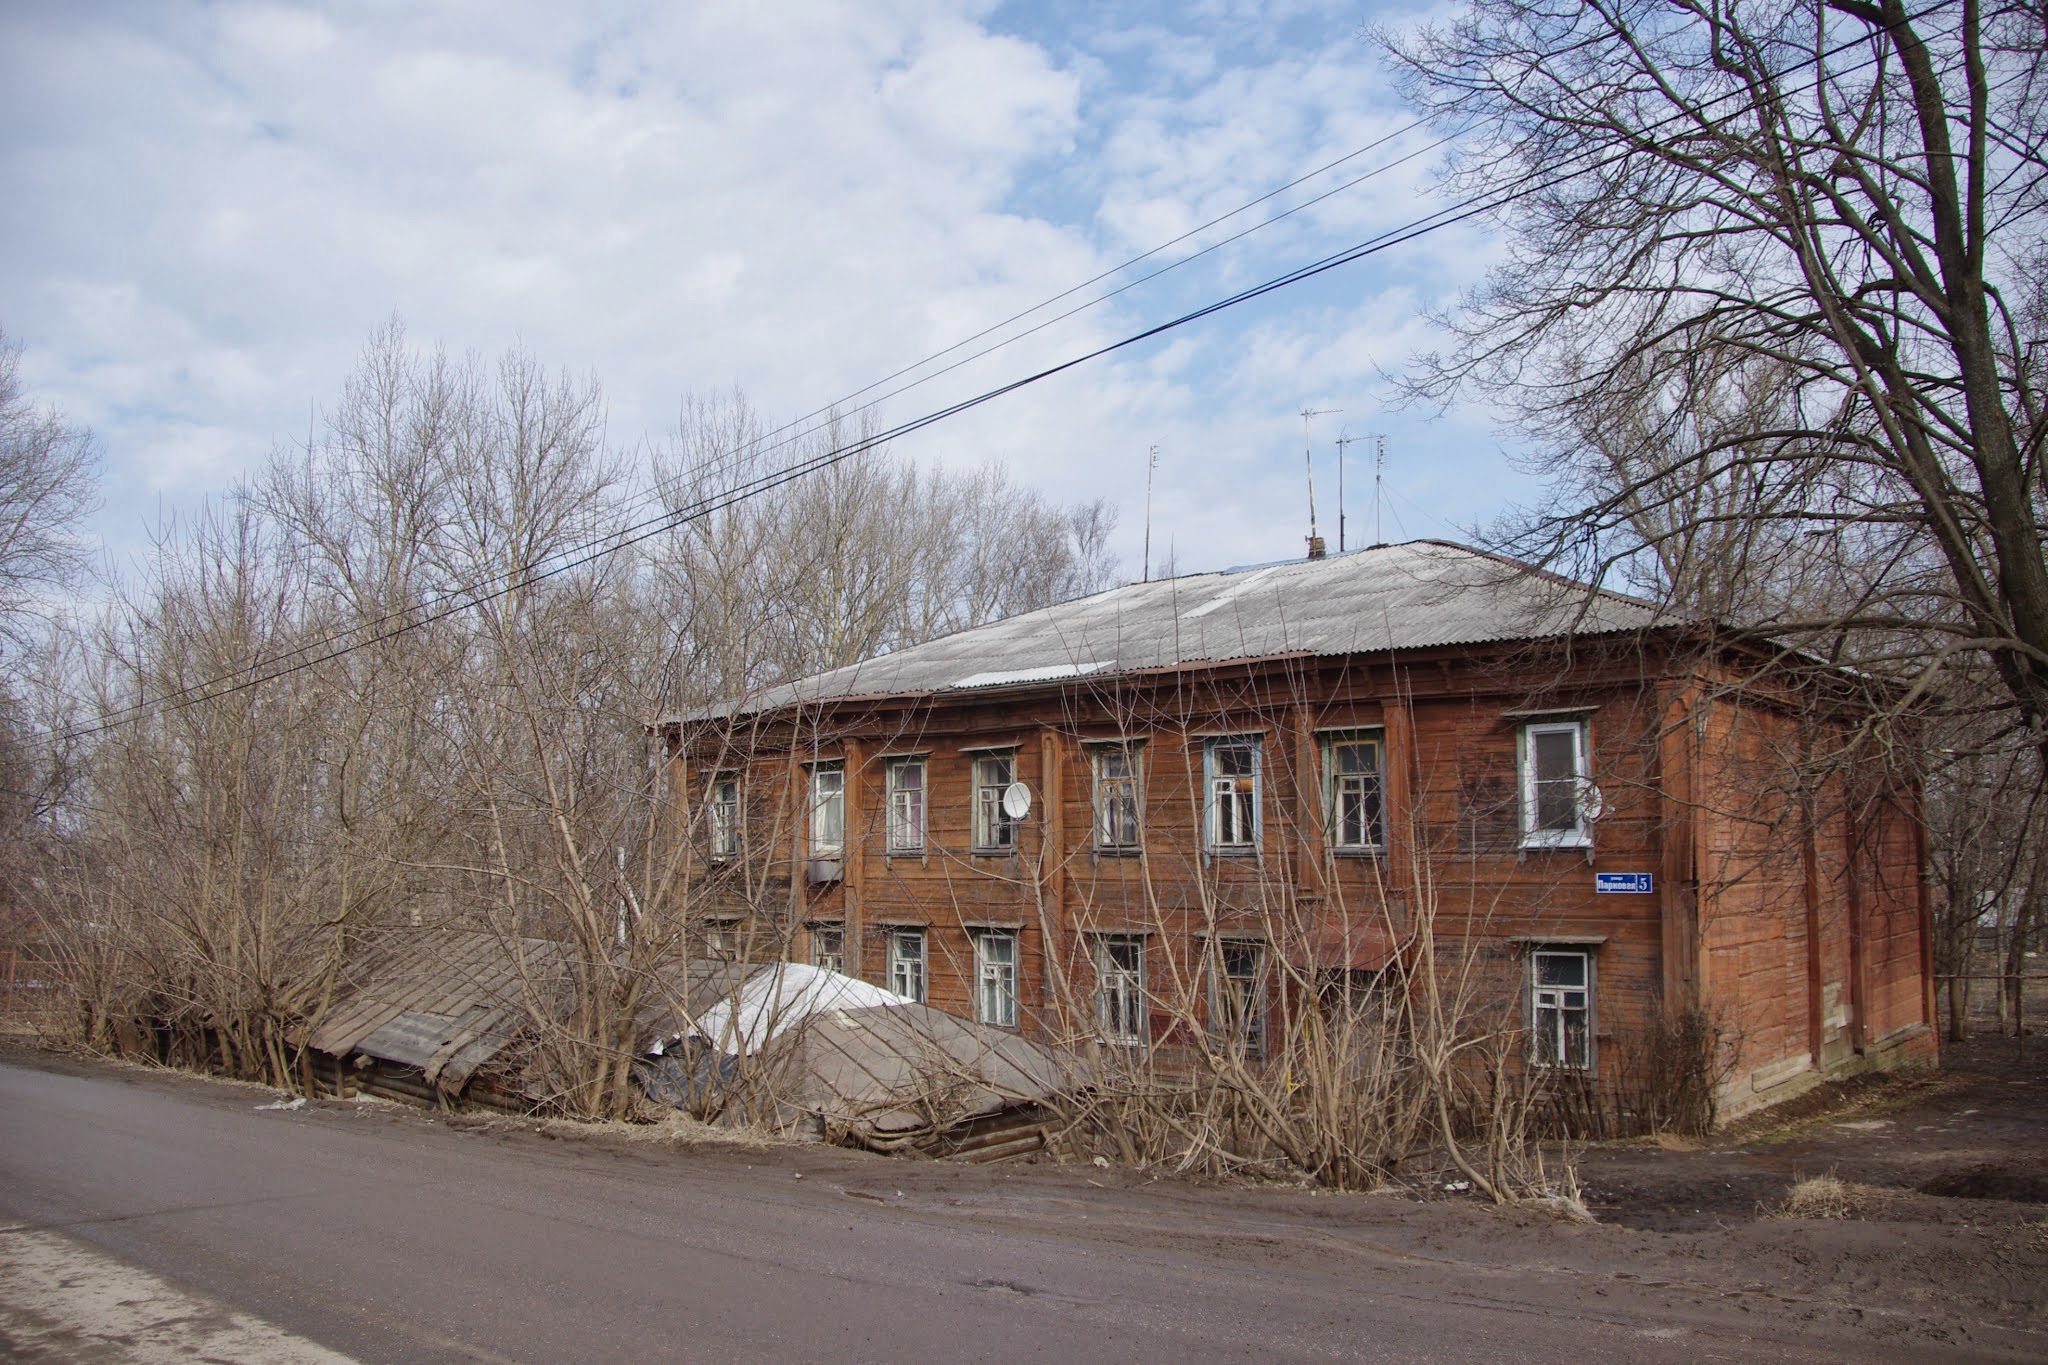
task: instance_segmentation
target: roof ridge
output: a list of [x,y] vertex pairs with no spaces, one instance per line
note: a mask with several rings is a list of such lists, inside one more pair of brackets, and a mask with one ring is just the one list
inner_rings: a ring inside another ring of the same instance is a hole
[[962,689],[1069,686],[1157,668],[1285,655],[1334,656],[1639,630],[1671,619],[1654,603],[1572,579],[1497,551],[1434,538],[1420,538],[1312,559],[1290,559],[1118,585],[774,685],[672,721],[716,719],[852,697],[920,696]]

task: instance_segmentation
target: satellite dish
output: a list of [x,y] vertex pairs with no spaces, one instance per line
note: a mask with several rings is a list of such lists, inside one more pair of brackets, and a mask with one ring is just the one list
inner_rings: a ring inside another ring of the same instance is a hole
[[1590,821],[1597,821],[1604,817],[1607,812],[1607,807],[1600,789],[1589,781],[1583,781],[1581,799],[1586,818]]
[[1014,820],[1021,820],[1029,814],[1032,804],[1032,796],[1029,788],[1022,781],[1011,783],[1005,790],[1002,797],[1002,809],[1007,816]]

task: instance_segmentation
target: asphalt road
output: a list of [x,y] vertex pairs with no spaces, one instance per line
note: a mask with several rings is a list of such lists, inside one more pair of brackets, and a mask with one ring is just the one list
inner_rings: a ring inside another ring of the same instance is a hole
[[1210,1216],[1184,1198],[1156,1217],[1123,1193],[1089,1205],[1085,1181],[1038,1188],[981,1168],[952,1176],[887,1160],[785,1148],[706,1154],[464,1131],[377,1105],[258,1109],[266,1094],[244,1087],[138,1073],[75,1076],[0,1064],[0,1262],[61,1237],[330,1350],[368,1361],[1091,1359],[1645,1360],[1870,1358],[1868,1351],[1748,1335],[1740,1313],[1709,1303],[1679,1314],[1646,1292],[1562,1302],[1540,1282],[1349,1244],[1318,1250],[1315,1229],[1259,1222],[1239,1202]]

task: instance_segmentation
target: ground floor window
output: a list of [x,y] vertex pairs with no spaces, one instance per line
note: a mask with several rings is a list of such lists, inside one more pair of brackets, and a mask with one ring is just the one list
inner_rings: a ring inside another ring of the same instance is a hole
[[1095,950],[1097,983],[1096,1010],[1098,1027],[1106,1040],[1113,1043],[1142,1046],[1146,1040],[1146,1011],[1144,977],[1144,940],[1134,936],[1104,936],[1096,939]]
[[811,926],[809,933],[811,966],[842,974],[845,969],[845,938],[843,926],[838,924],[822,924]]
[[1215,958],[1211,981],[1211,1033],[1219,1039],[1243,1045],[1249,1054],[1256,1056],[1264,1052],[1266,1019],[1265,945],[1261,942],[1224,940],[1215,945]]
[[1593,1062],[1594,955],[1584,948],[1536,947],[1529,954],[1531,1057],[1538,1065],[1591,1071]]
[[922,929],[892,929],[889,936],[889,982],[891,991],[920,1003],[926,1002],[926,936]]
[[1006,1028],[1016,1028],[1018,1020],[1017,982],[1018,952],[1017,934],[1009,931],[984,931],[975,935],[976,988],[976,1017],[979,1022]]
[[733,918],[706,919],[703,926],[702,933],[705,957],[717,960],[734,960],[738,955],[740,932],[740,921]]

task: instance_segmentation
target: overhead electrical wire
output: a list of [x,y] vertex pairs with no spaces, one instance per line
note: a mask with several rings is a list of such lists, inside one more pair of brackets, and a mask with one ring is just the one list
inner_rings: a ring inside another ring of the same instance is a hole
[[[1180,244],[1425,125],[1420,118],[1120,263],[811,412],[790,420],[708,463],[698,476],[716,476],[735,468],[743,455],[766,455],[819,432],[824,426],[805,426],[820,418],[857,415],[1206,256],[1448,143],[1454,134],[1436,139],[1243,229],[938,369],[847,410],[842,405],[917,371]],[[458,598],[466,600],[496,583],[534,571],[558,557],[598,549],[621,532],[558,550],[533,565],[507,570],[432,594],[424,601],[349,625],[266,658],[261,656],[238,668],[123,707],[107,725],[66,734],[90,734],[125,721],[125,713],[143,711],[231,681],[242,673],[412,616]],[[626,503],[624,511],[660,501],[660,489]],[[656,519],[691,520],[680,509],[668,508]]]
[[[735,485],[538,562],[442,595],[429,610],[426,604],[351,627],[291,651],[296,657],[271,671],[255,673],[268,662],[260,659],[215,679],[117,709],[109,719],[65,731],[65,739],[85,738],[118,728],[153,710],[175,710],[247,690],[426,626],[591,563],[674,528],[721,511],[1017,391],[1181,327],[1564,184],[1640,152],[1639,141],[1574,167],[1558,168],[1546,178],[1510,190],[1484,192],[1151,327],[916,418]],[[1864,44],[1871,35],[1866,33],[1774,73],[1777,79]],[[1693,110],[1681,110],[1643,127],[1645,134],[1749,92],[1734,89]],[[401,624],[308,657],[305,652],[396,620]],[[1942,0],[1897,21],[1903,25],[1932,14],[1954,0]],[[1112,270],[1047,301],[1054,302],[1116,272]],[[1834,75],[1849,75],[1881,60],[1873,57]],[[1042,303],[1008,320],[1012,322],[1048,306]],[[245,672],[255,674],[218,687],[213,685]],[[977,338],[971,338],[937,354],[940,358]],[[1141,260],[1173,244],[1169,243],[1133,260]],[[482,585],[510,580],[485,592]],[[887,379],[857,392],[869,392]]]

